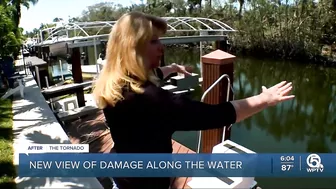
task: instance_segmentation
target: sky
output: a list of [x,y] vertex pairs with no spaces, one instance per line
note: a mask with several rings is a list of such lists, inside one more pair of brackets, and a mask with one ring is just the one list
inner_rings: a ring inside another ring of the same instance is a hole
[[31,31],[35,28],[39,27],[41,23],[50,23],[53,19],[57,17],[62,18],[66,20],[70,17],[80,16],[83,10],[85,10],[87,7],[97,3],[104,2],[112,2],[118,4],[122,4],[123,6],[127,6],[136,3],[138,4],[142,1],[138,0],[39,0],[36,5],[31,5],[28,10],[23,6],[22,13],[20,23],[20,27],[24,28],[24,31]]

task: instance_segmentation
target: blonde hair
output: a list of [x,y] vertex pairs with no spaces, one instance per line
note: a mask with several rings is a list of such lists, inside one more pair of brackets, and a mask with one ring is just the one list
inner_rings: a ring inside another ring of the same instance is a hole
[[125,85],[129,85],[131,90],[137,93],[141,93],[144,91],[141,87],[147,80],[151,80],[153,77],[150,71],[146,69],[145,60],[145,46],[151,39],[154,33],[154,30],[157,30],[163,34],[167,29],[167,25],[165,21],[160,18],[138,12],[132,12],[124,15],[119,19],[113,27],[109,35],[106,52],[106,63],[94,85],[93,95],[94,95],[98,108],[102,109],[109,105],[114,106],[118,101],[123,100],[122,90]]

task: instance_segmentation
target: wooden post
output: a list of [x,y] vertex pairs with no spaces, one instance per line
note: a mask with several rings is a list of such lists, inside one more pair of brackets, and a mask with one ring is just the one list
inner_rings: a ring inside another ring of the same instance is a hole
[[49,66],[50,62],[49,60],[50,60],[49,56],[50,52],[50,47],[48,46],[46,47],[45,48],[45,60]]
[[42,59],[42,48],[43,47],[39,46],[36,48],[38,49],[38,53],[37,54],[38,58]]
[[[73,48],[72,51],[71,59],[72,67],[72,76],[74,80],[74,83],[82,83],[83,81],[81,66],[81,56],[80,49],[78,48]],[[79,88],[76,92],[78,106],[81,107],[85,106],[85,101],[83,88]]]
[[42,60],[46,61],[46,51],[45,47],[41,47]]
[[[203,56],[202,55],[203,77],[202,88],[204,92],[219,78],[224,74],[228,74],[230,79],[231,87],[233,84],[233,75],[234,67],[233,63],[236,58],[235,56],[225,52],[221,50],[216,50],[212,52]],[[223,128],[217,129],[202,131],[202,144],[201,152],[206,153],[211,153],[213,147],[221,142],[223,133]],[[228,82],[226,78],[224,78],[210,91],[204,100],[205,103],[212,104],[218,104],[226,101],[227,97],[227,86]],[[230,130],[226,129],[225,134],[225,140],[230,137]],[[229,101],[233,99],[233,94],[230,89]]]

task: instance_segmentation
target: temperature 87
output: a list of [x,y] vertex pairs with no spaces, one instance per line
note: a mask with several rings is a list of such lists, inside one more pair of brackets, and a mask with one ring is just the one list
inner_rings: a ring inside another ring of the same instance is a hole
[[281,166],[281,170],[284,171],[290,171],[293,167],[294,169],[294,165],[292,164],[284,164],[282,165]]

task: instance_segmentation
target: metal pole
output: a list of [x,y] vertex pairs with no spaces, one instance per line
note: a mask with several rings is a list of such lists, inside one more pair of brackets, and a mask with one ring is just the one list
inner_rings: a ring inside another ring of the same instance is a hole
[[39,75],[39,70],[38,66],[35,66],[35,72],[37,81],[40,88],[41,88],[40,76]]
[[[227,90],[227,97],[226,101],[228,102],[229,100],[230,88],[233,92],[233,88],[231,87],[231,83],[229,75],[225,74],[224,74],[214,82],[203,94],[201,98],[201,102],[204,102],[205,98],[208,94],[222,79],[226,78],[228,83]],[[202,136],[202,131],[199,131],[198,139],[197,152],[198,153],[200,153],[201,144]],[[225,125],[223,130],[222,137],[222,142],[223,142],[225,138],[225,133],[226,127]],[[229,127],[230,129],[232,125],[230,125]]]
[[26,67],[24,55],[23,49],[24,49],[24,46],[23,43],[21,48],[22,48],[21,50],[22,54],[22,58],[24,66],[25,75],[27,75]]
[[97,71],[97,75],[98,75],[100,71],[99,66],[97,63],[97,52],[96,43],[96,39],[95,38],[93,39],[94,43],[94,53],[95,63]]
[[[203,43],[204,42],[200,41],[200,72],[203,79],[203,67],[202,63],[203,49]],[[208,34],[208,32],[206,31],[200,31],[200,36],[207,36]]]
[[203,69],[202,66],[203,68],[202,63],[202,53],[203,55],[202,48],[202,41],[200,41],[200,71],[202,79],[203,77],[203,73],[202,75],[203,71]]
[[59,62],[61,74],[62,81],[64,81],[64,78],[62,64],[62,60],[59,60]]
[[47,88],[49,88],[49,86],[48,77],[46,75],[45,78]]

